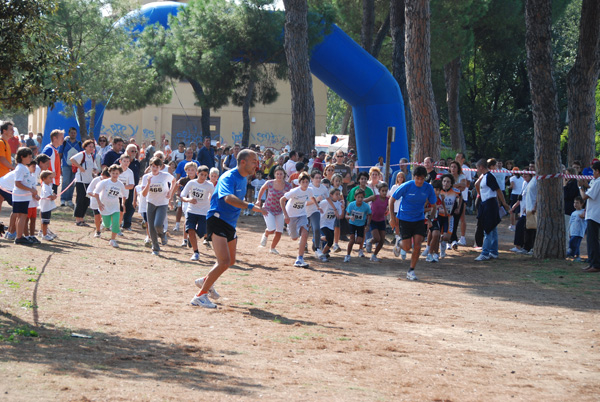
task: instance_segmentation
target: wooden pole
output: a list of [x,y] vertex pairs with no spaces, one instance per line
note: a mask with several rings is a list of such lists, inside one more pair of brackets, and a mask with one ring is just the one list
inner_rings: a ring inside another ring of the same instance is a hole
[[386,156],[385,161],[385,173],[384,175],[386,184],[387,183],[389,183],[390,164],[391,150],[391,145],[395,140],[395,127],[388,127],[387,132]]

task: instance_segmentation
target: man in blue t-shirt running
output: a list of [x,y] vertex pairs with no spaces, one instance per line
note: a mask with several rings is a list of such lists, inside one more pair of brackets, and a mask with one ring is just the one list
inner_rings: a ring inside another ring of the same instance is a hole
[[217,279],[231,266],[235,263],[237,241],[236,226],[241,209],[246,209],[256,211],[266,215],[267,213],[259,206],[243,201],[247,186],[247,176],[254,174],[257,170],[259,161],[257,155],[254,151],[244,149],[237,154],[237,166],[223,174],[219,179],[210,201],[210,208],[207,215],[207,234],[212,243],[217,261],[206,277],[196,279],[195,283],[201,290],[191,301],[192,305],[208,308],[216,308],[217,306],[209,300],[209,296],[215,299],[220,297],[213,286]]

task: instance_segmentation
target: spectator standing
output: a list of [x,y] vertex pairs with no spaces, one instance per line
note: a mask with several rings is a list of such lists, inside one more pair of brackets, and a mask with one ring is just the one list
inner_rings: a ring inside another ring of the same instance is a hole
[[12,162],[12,153],[10,145],[9,140],[14,137],[14,131],[13,124],[9,122],[6,122],[0,126],[1,137],[0,144],[0,177],[2,177],[14,169]]
[[587,202],[585,216],[587,224],[587,240],[589,265],[582,270],[591,273],[600,272],[600,180],[597,179],[600,177],[600,162],[594,162],[592,169],[594,178],[588,183],[582,180],[580,183],[580,188],[582,199]]
[[[205,136],[203,142],[203,146],[198,152],[198,161],[200,166],[204,165],[208,167],[209,169],[215,167],[215,156],[214,151],[211,146],[211,136]],[[192,159],[195,159],[194,154],[194,149],[190,147],[192,151]]]
[[177,163],[181,162],[185,157],[185,153],[186,147],[184,142],[179,142],[178,144],[178,148],[174,151],[172,152],[171,156],[171,160]]
[[124,142],[122,138],[118,137],[114,137],[113,142],[112,149],[107,152],[104,156],[101,164],[102,168],[109,167],[117,163],[123,153]]
[[52,186],[54,194],[58,194],[58,187],[60,183],[62,173],[61,170],[61,158],[59,150],[64,140],[64,131],[60,130],[53,130],[50,135],[50,143],[45,146],[42,153],[50,157],[50,165],[49,170],[54,173],[53,182]]
[[226,156],[223,162],[223,172],[230,170],[236,167],[237,167],[237,156],[240,151],[241,147],[240,145],[236,143],[233,148],[230,154]]
[[72,200],[74,191],[74,186],[69,187],[75,178],[76,171],[73,171],[72,166],[71,158],[76,154],[83,151],[81,142],[77,140],[77,129],[72,126],[69,130],[68,134],[59,150],[61,157],[62,189],[63,193],[61,195],[61,206],[75,207]]

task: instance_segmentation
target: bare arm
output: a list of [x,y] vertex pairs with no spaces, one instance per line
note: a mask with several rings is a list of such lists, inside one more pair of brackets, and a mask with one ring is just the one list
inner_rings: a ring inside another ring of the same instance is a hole
[[12,165],[9,160],[5,157],[4,156],[0,156],[0,164],[4,165],[6,167],[10,169],[8,170],[12,170],[14,169]]

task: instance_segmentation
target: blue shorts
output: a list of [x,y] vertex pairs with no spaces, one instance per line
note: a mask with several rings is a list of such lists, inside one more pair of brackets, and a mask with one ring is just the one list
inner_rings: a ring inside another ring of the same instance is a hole
[[7,192],[1,189],[0,190],[0,195],[8,204],[12,206],[12,194],[10,194]]
[[13,213],[18,214],[28,214],[29,201],[24,201],[20,202],[13,202],[12,206],[13,208]]
[[371,221],[370,225],[370,229],[373,230],[385,231],[386,229],[386,221],[384,220],[382,221]]
[[185,231],[194,230],[199,237],[204,237],[207,231],[206,216],[204,215],[195,214],[188,212],[186,218],[185,227]]

